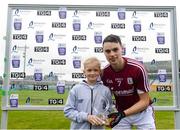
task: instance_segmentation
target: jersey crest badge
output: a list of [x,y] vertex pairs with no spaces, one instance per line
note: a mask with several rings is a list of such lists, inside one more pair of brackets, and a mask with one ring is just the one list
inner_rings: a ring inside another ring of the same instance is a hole
[[127,78],[127,83],[130,85],[134,84],[133,83],[133,79],[130,77]]

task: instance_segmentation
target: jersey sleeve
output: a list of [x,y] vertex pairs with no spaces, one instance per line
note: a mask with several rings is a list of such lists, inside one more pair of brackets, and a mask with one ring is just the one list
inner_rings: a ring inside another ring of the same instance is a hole
[[144,66],[142,66],[137,70],[139,71],[137,77],[136,76],[137,80],[136,78],[136,84],[137,90],[145,92],[149,92],[150,88],[148,80],[148,77],[146,69],[145,70]]

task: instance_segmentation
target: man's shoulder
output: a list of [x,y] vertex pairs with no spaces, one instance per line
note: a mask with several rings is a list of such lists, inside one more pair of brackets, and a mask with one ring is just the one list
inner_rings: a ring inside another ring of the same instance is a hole
[[105,66],[104,67],[102,70],[103,71],[110,69],[110,64],[108,64]]
[[142,64],[140,61],[130,58],[126,58],[127,64],[128,65],[133,66],[139,68],[139,67],[144,68],[143,62]]

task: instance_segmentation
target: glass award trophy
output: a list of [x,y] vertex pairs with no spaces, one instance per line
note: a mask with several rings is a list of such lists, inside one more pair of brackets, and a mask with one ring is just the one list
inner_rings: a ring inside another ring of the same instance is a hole
[[108,118],[108,114],[110,113],[111,107],[110,100],[109,102],[108,98],[97,93],[94,99],[93,110],[94,114],[96,115],[103,120],[103,124],[105,125],[109,125]]

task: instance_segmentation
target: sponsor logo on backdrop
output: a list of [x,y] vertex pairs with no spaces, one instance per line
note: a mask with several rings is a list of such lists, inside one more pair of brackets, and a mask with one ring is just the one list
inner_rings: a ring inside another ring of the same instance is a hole
[[81,22],[79,18],[74,18],[73,21],[73,30],[76,31],[80,31],[81,29]]
[[51,11],[49,10],[41,10],[43,11],[39,10],[41,11],[37,11],[37,16],[51,16]]
[[82,73],[72,73],[72,78],[74,79],[78,79],[85,78],[85,75]]
[[159,82],[166,82],[167,77],[167,73],[166,69],[158,69],[158,76]]
[[149,50],[149,48],[145,48],[134,46],[132,50],[132,54],[135,54],[144,53]]
[[147,15],[149,12],[145,11],[133,11],[132,14],[131,18],[138,19],[136,18],[141,18]]
[[169,48],[155,48],[155,53],[169,53]]
[[15,18],[14,21],[14,29],[17,30],[21,30],[22,28],[22,19],[20,18]]
[[48,100],[48,104],[51,105],[63,105],[64,103],[63,104],[63,99],[59,99],[51,98],[49,99]]
[[146,36],[132,36],[132,41],[146,41],[146,39],[147,41]]
[[72,40],[87,40],[87,36],[85,35],[72,35]]
[[14,16],[20,16],[20,11],[21,10],[18,9],[14,10]]
[[96,11],[96,17],[110,17],[110,11]]
[[87,47],[83,46],[85,47],[79,47],[75,45],[72,49],[72,50],[71,54],[72,53],[78,54],[78,52],[86,52],[91,48]]
[[126,19],[126,15],[125,8],[118,8],[117,15],[119,20],[123,20]]
[[[172,86],[170,85],[157,85],[156,90],[158,92],[171,92],[172,90]],[[166,102],[167,102],[167,101],[166,100]]]
[[52,28],[66,28],[66,23],[64,22],[52,22]]
[[87,26],[88,26],[87,29],[92,29],[90,30],[94,29],[101,28],[106,24],[102,23],[99,23],[90,21]]
[[27,15],[32,12],[34,11],[30,10],[26,10],[16,9],[14,10],[13,11],[13,16],[18,16],[18,17],[22,15]]
[[50,33],[49,36],[48,41],[53,41],[61,39],[62,39],[67,35],[60,34]]
[[58,54],[61,55],[66,55],[66,44],[64,43],[59,43],[58,46]]
[[35,68],[34,71],[34,80],[37,81],[42,81],[43,77],[42,69],[38,68]]
[[72,60],[73,64],[72,62],[74,68],[77,69],[81,68],[81,56],[73,56],[73,60],[72,58],[73,62]]
[[41,64],[46,61],[44,60],[46,59],[38,59],[30,58],[29,57],[27,66],[33,66],[37,64]]
[[58,12],[60,20],[61,19],[66,19],[67,14],[67,10],[66,7],[63,7],[59,8],[59,12]]
[[26,73],[24,72],[11,72],[11,78],[18,78],[16,79],[21,78],[25,78],[26,77]]
[[48,91],[49,87],[48,85],[34,85],[33,88],[34,91]]
[[27,97],[25,103],[27,104],[25,105],[30,105],[31,99],[30,97]]
[[101,44],[102,42],[102,32],[94,32],[94,40],[96,44]]
[[26,34],[13,34],[13,39],[16,40],[27,40],[28,35]]
[[34,29],[36,27],[43,27],[43,25],[47,24],[44,22],[40,22],[30,21],[28,25],[29,30],[30,29]]
[[165,44],[165,34],[163,33],[157,33],[157,43],[160,44]]
[[86,29],[93,29],[93,23],[91,22],[88,23],[88,28]]
[[10,103],[10,107],[18,107],[18,96],[19,98],[18,94],[11,94],[9,98]]
[[64,94],[65,92],[65,81],[58,81],[56,85],[56,89],[58,94]]
[[149,24],[149,30],[163,29],[166,25],[165,24],[161,24],[152,22]]
[[14,68],[19,68],[20,66],[20,55],[12,55],[12,61],[11,61],[13,69]]
[[111,23],[111,28],[114,29],[125,29],[125,24],[123,23]]
[[49,46],[35,46],[34,48],[34,52],[49,52]]
[[137,12],[135,11],[133,11],[132,16],[132,18],[139,18],[137,16]]
[[43,102],[44,99],[35,98],[29,97],[27,97],[25,103],[27,104],[25,105],[30,105],[32,103],[36,103],[34,104],[39,103]]
[[133,23],[133,28],[135,32],[141,32],[141,21],[139,20],[134,20]]
[[85,16],[89,14],[90,12],[89,11],[77,10],[78,9],[74,10],[73,17]]
[[168,18],[168,12],[154,12],[154,17],[157,18]]
[[11,50],[13,50],[10,52],[14,53],[18,53],[20,51],[25,51],[25,49],[29,49],[29,47],[28,46],[24,46],[14,45]]
[[51,65],[66,65],[66,59],[51,59]]
[[44,39],[44,31],[36,31],[35,37],[36,43],[43,43]]
[[66,75],[66,73],[61,72],[63,73],[58,73],[51,71],[50,73],[49,71],[48,78],[48,79],[55,80],[56,78],[60,78]]
[[154,59],[152,59],[151,64],[151,65],[155,65],[156,64],[156,60]]
[[101,47],[94,47],[94,52],[97,53],[103,53],[103,48]]

